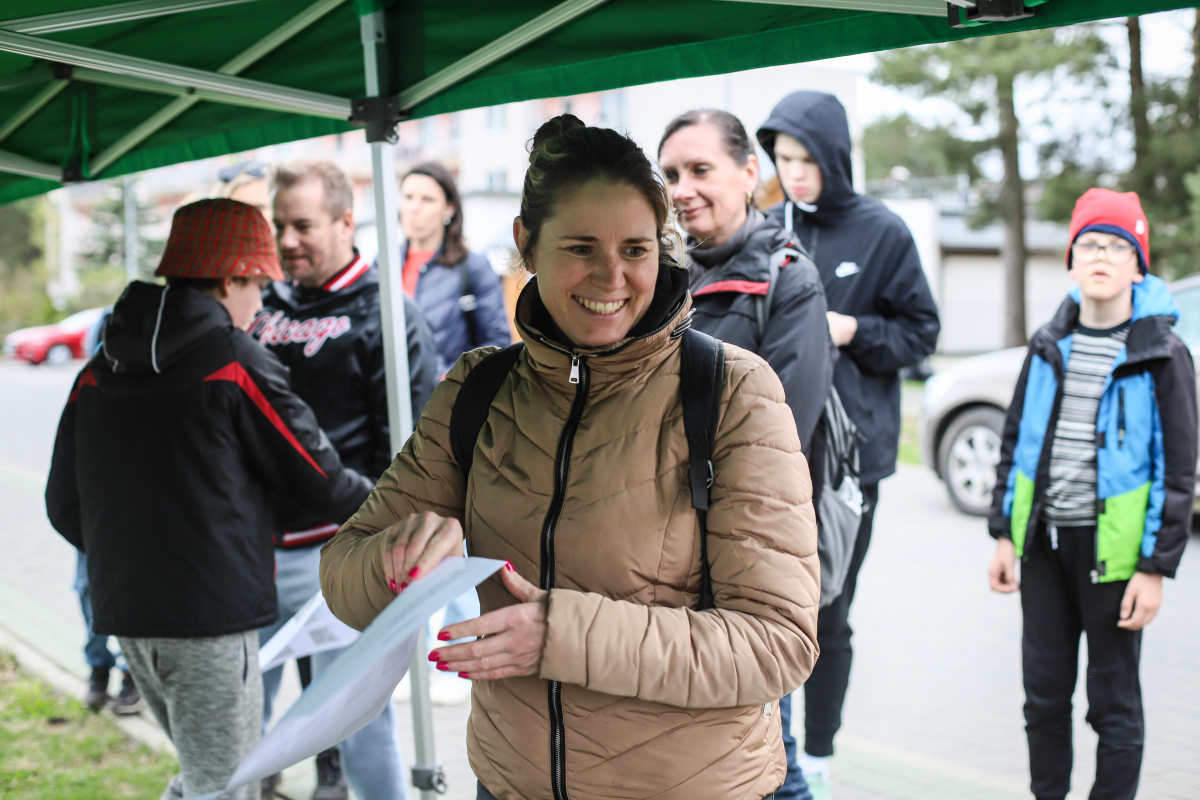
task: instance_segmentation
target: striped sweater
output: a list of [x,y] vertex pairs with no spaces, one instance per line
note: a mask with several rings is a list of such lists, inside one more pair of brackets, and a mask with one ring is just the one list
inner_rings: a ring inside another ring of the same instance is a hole
[[1085,526],[1096,524],[1097,440],[1097,415],[1101,398],[1116,357],[1125,343],[1131,322],[1127,321],[1111,329],[1099,330],[1078,325],[1073,336],[1070,354],[1065,370],[1060,414],[1052,445],[1044,517],[1049,522],[1061,525]]

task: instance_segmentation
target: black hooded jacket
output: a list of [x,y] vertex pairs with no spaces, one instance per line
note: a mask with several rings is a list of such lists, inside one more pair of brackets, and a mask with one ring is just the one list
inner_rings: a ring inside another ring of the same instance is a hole
[[95,633],[104,635],[189,638],[215,636],[259,628],[277,619],[274,567],[272,494],[331,519],[348,519],[364,501],[374,484],[344,467],[310,409],[289,389],[287,368],[241,330],[235,329],[225,308],[213,298],[192,288],[133,282],[115,305],[101,350],[77,377],[60,422],[45,496],[50,523],[69,541],[87,554]]
[[[378,272],[356,253],[354,260],[320,288],[309,289],[290,282],[275,283],[264,292],[262,309],[249,331],[289,368],[292,388],[310,407],[346,466],[376,481],[393,459],[389,425]],[[414,421],[418,418],[437,383],[437,350],[430,328],[416,303],[406,296],[405,306],[411,402]],[[317,546],[332,537],[344,519],[324,519],[301,513],[285,502],[278,512],[277,545],[286,549]]]
[[756,135],[774,162],[776,133],[785,133],[798,140],[813,157],[821,171],[824,187],[815,207],[803,207],[788,200],[772,209],[769,216],[786,227],[788,220],[819,270],[829,310],[857,318],[858,327],[854,339],[842,349],[833,380],[848,413],[866,438],[860,448],[862,483],[872,485],[895,471],[900,427],[900,368],[915,364],[934,352],[940,327],[938,315],[912,236],[904,222],[879,201],[854,193],[851,177],[851,141],[844,107],[832,94],[800,90],[787,96],[776,107]]
[[[715,248],[691,248],[690,283],[694,311],[693,326],[700,331],[759,355],[771,366],[784,386],[787,404],[794,414],[803,451],[812,459],[813,432],[822,414],[831,383],[835,354],[826,319],[826,302],[820,279],[811,261],[804,255],[794,235],[752,208],[744,225],[729,241]],[[769,263],[772,255],[789,247],[800,253],[781,268],[773,290],[769,285]],[[757,300],[771,290],[770,313],[762,336],[758,333]]]

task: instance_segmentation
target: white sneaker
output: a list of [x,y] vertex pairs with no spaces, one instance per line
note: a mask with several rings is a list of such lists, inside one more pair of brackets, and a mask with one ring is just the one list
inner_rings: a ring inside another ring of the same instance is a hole
[[400,703],[410,703],[412,694],[410,676],[406,673],[394,691],[392,697],[393,702]]
[[433,705],[448,706],[459,705],[469,701],[471,696],[472,684],[470,680],[443,673],[433,675],[430,685],[430,698]]

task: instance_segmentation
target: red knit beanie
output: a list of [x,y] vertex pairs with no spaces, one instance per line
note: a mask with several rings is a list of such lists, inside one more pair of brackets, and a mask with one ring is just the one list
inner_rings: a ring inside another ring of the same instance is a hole
[[173,218],[171,231],[156,275],[193,279],[265,276],[275,281],[284,280],[270,227],[260,211],[253,206],[229,199],[205,199],[184,206],[177,210]]
[[[1070,225],[1070,241],[1072,245],[1083,232],[1095,231],[1119,236],[1130,242],[1137,250],[1140,269],[1143,275],[1148,271],[1149,257],[1149,227],[1138,196],[1135,192],[1120,193],[1100,188],[1094,188],[1087,191],[1076,203]],[[1072,252],[1069,246],[1065,255],[1068,269],[1072,267]]]

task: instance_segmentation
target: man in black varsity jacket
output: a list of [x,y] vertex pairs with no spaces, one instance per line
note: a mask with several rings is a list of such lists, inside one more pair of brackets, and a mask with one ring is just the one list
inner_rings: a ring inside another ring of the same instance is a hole
[[[275,169],[273,213],[279,252],[289,280],[273,284],[264,294],[263,307],[250,332],[290,369],[293,390],[310,405],[345,464],[375,482],[392,461],[388,416],[378,274],[353,246],[354,224],[350,183],[337,166],[325,160],[304,160]],[[394,721],[390,704],[377,720],[318,758],[317,800],[337,800],[347,795],[340,764],[360,800],[402,800],[405,782],[394,738]],[[277,514],[276,555],[280,619],[260,632],[264,643],[319,590],[319,550],[345,520],[316,517],[285,503]],[[432,334],[416,304],[406,298],[407,334],[413,416],[419,415],[436,384],[436,349]],[[265,725],[283,672],[281,667],[264,674]],[[334,650],[312,656],[312,671],[315,678],[342,650]]]

